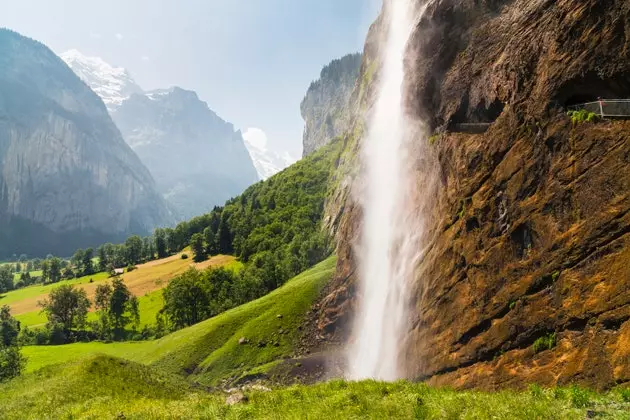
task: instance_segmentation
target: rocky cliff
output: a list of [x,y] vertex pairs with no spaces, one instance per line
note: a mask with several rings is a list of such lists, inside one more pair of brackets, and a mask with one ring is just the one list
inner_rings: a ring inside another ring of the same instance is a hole
[[350,113],[351,96],[356,83],[362,58],[360,54],[350,54],[338,59],[334,60],[322,69],[319,79],[311,84],[301,104],[301,114],[305,122],[303,138],[303,156],[310,154],[336,137],[344,134],[348,129],[354,116]]
[[3,28],[0,32],[0,256],[15,253],[40,254],[53,253],[59,255],[70,253],[79,246],[93,245],[106,240],[120,240],[130,233],[147,233],[155,227],[172,221],[170,213],[156,190],[151,175],[124,141],[108,114],[103,102],[48,47]]
[[[596,123],[573,123],[566,115],[566,106],[600,97],[630,98],[630,6],[626,0],[594,0],[433,0],[409,41],[406,68],[407,107],[410,114],[427,123],[434,134],[427,148],[427,136],[418,136],[419,150],[434,163],[437,190],[428,213],[430,230],[427,252],[416,271],[411,299],[412,317],[403,345],[409,378],[462,388],[525,387],[528,383],[553,384],[578,383],[603,388],[630,381],[630,121],[608,120]],[[339,237],[337,275],[320,305],[317,321],[320,336],[330,343],[347,341],[355,301],[356,263],[351,247],[361,225],[361,212],[348,191],[361,180],[344,168],[345,182],[340,183],[328,204],[328,224]],[[360,136],[347,135],[347,153],[355,163]],[[485,133],[461,133],[463,123],[488,123]],[[366,45],[366,60],[377,56],[379,43]],[[384,30],[378,20],[370,31],[372,41]],[[361,80],[368,78],[368,66],[363,65]],[[419,173],[419,186],[427,174]]]
[[240,132],[234,130],[233,125],[219,118],[194,92],[176,87],[144,92],[125,68],[112,66],[100,58],[86,56],[73,49],[60,55],[82,80],[88,84],[103,100],[125,140],[138,155],[156,180],[158,189],[172,206],[180,220],[188,219],[206,212],[230,198],[239,194],[250,185],[259,179]]
[[167,200],[174,206],[180,219],[186,219],[206,213],[216,205],[221,205],[228,199],[237,195],[259,179],[240,131],[235,131],[233,125],[221,119],[194,92],[175,87],[170,89],[159,90],[133,95],[112,112],[112,116],[127,142],[147,166],[155,178],[159,189]]

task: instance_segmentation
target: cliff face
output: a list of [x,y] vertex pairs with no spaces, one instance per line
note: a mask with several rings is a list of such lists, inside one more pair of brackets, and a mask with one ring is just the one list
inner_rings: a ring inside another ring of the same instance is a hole
[[216,205],[222,205],[226,200],[239,194],[250,185],[258,180],[257,174],[240,132],[236,132],[233,126],[216,115],[194,92],[176,87],[144,92],[125,68],[112,66],[98,57],[88,57],[73,49],[61,55],[74,72],[102,98],[124,139],[138,155],[156,180],[157,187],[175,211],[178,218],[183,220],[203,214]]
[[350,111],[351,96],[358,76],[362,58],[361,54],[349,54],[340,59],[334,60],[322,69],[319,79],[311,84],[301,104],[301,114],[305,122],[305,127],[303,137],[303,156],[308,155],[324,145],[328,144],[332,139],[345,133],[348,129],[353,117]]
[[0,30],[0,158],[0,255],[16,253],[39,254],[53,253],[61,255],[71,252],[78,247],[121,238],[130,233],[146,233],[155,227],[172,221],[170,213],[156,190],[152,177],[137,157],[126,144],[110,118],[102,101],[55,55],[46,46],[7,30]]
[[173,205],[181,219],[186,219],[206,213],[216,205],[221,205],[228,199],[237,195],[259,179],[240,131],[235,131],[233,125],[221,119],[194,92],[175,87],[170,89],[154,91],[143,94],[134,94],[112,112],[112,116],[127,142],[151,171],[162,194]]
[[[438,133],[427,153],[435,163],[439,182],[430,213],[431,230],[428,250],[414,277],[410,326],[403,345],[409,377],[457,387],[524,387],[527,383],[558,384],[574,382],[605,388],[630,380],[630,121],[608,121],[573,125],[565,112],[565,106],[601,97],[630,98],[630,6],[625,0],[507,1],[438,0],[431,4],[408,44],[406,92],[408,110]],[[337,276],[321,306],[318,323],[321,333],[330,341],[347,341],[355,301],[356,265],[351,246],[361,224],[360,210],[343,188],[331,197],[342,201],[328,207],[339,212],[328,215],[339,238]],[[485,134],[456,133],[459,123],[491,123]]]

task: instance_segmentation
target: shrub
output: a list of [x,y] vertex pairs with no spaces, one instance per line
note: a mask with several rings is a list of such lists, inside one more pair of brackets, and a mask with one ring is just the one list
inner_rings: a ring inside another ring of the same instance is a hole
[[190,257],[185,253],[181,255],[181,259],[184,260],[188,259]]
[[535,354],[545,350],[550,350],[555,346],[556,342],[556,333],[552,333],[541,337],[540,336],[537,340],[536,339],[532,347]]
[[571,119],[573,125],[577,125],[581,123],[587,122],[592,123],[599,121],[600,117],[596,113],[590,112],[584,109],[580,110],[572,111],[569,111],[567,114]]
[[131,264],[127,266],[126,271],[129,272],[136,270],[138,268],[134,265]]

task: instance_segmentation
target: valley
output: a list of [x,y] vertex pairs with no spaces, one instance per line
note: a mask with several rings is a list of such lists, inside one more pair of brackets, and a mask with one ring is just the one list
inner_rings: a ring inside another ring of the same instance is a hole
[[[42,43],[9,29],[0,29],[0,419],[87,418],[204,418],[607,419],[630,420],[630,111],[624,111],[630,97],[630,6],[627,0],[383,0],[378,11],[357,0],[276,5],[251,2],[173,6],[158,0],[150,10],[113,0],[89,34],[72,18],[58,28],[40,20]],[[30,28],[33,22],[17,11],[3,18]],[[90,19],[84,9],[46,12]]]
[[[155,323],[156,306],[160,307],[159,303],[161,297],[159,291],[166,286],[171,279],[181,274],[190,268],[202,270],[211,267],[232,267],[239,270],[239,263],[232,256],[215,256],[201,263],[194,263],[189,259],[181,259],[183,254],[190,251],[185,251],[166,258],[138,265],[136,269],[120,276],[133,294],[139,297],[141,320],[142,325]],[[11,313],[26,327],[41,326],[46,323],[46,318],[37,304],[48,296],[48,292],[61,285],[69,285],[76,286],[86,291],[88,298],[93,300],[97,286],[108,281],[110,277],[107,273],[95,273],[95,274],[47,285],[33,286],[6,293],[0,297],[0,306],[9,305]]]

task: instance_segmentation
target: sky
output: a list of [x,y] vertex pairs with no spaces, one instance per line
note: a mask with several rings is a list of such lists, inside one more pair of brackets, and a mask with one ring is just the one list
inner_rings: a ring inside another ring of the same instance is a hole
[[379,11],[382,0],[38,0],[0,0],[0,27],[6,27],[44,43],[58,54],[73,48],[89,56],[99,56],[112,65],[127,68],[140,86],[146,90],[176,86],[193,90],[220,116],[248,134],[256,134],[258,143],[267,139],[268,149],[287,152],[296,157],[301,156],[303,123],[298,107],[310,83],[317,78],[322,67],[334,59],[353,52],[362,51],[367,30]]

